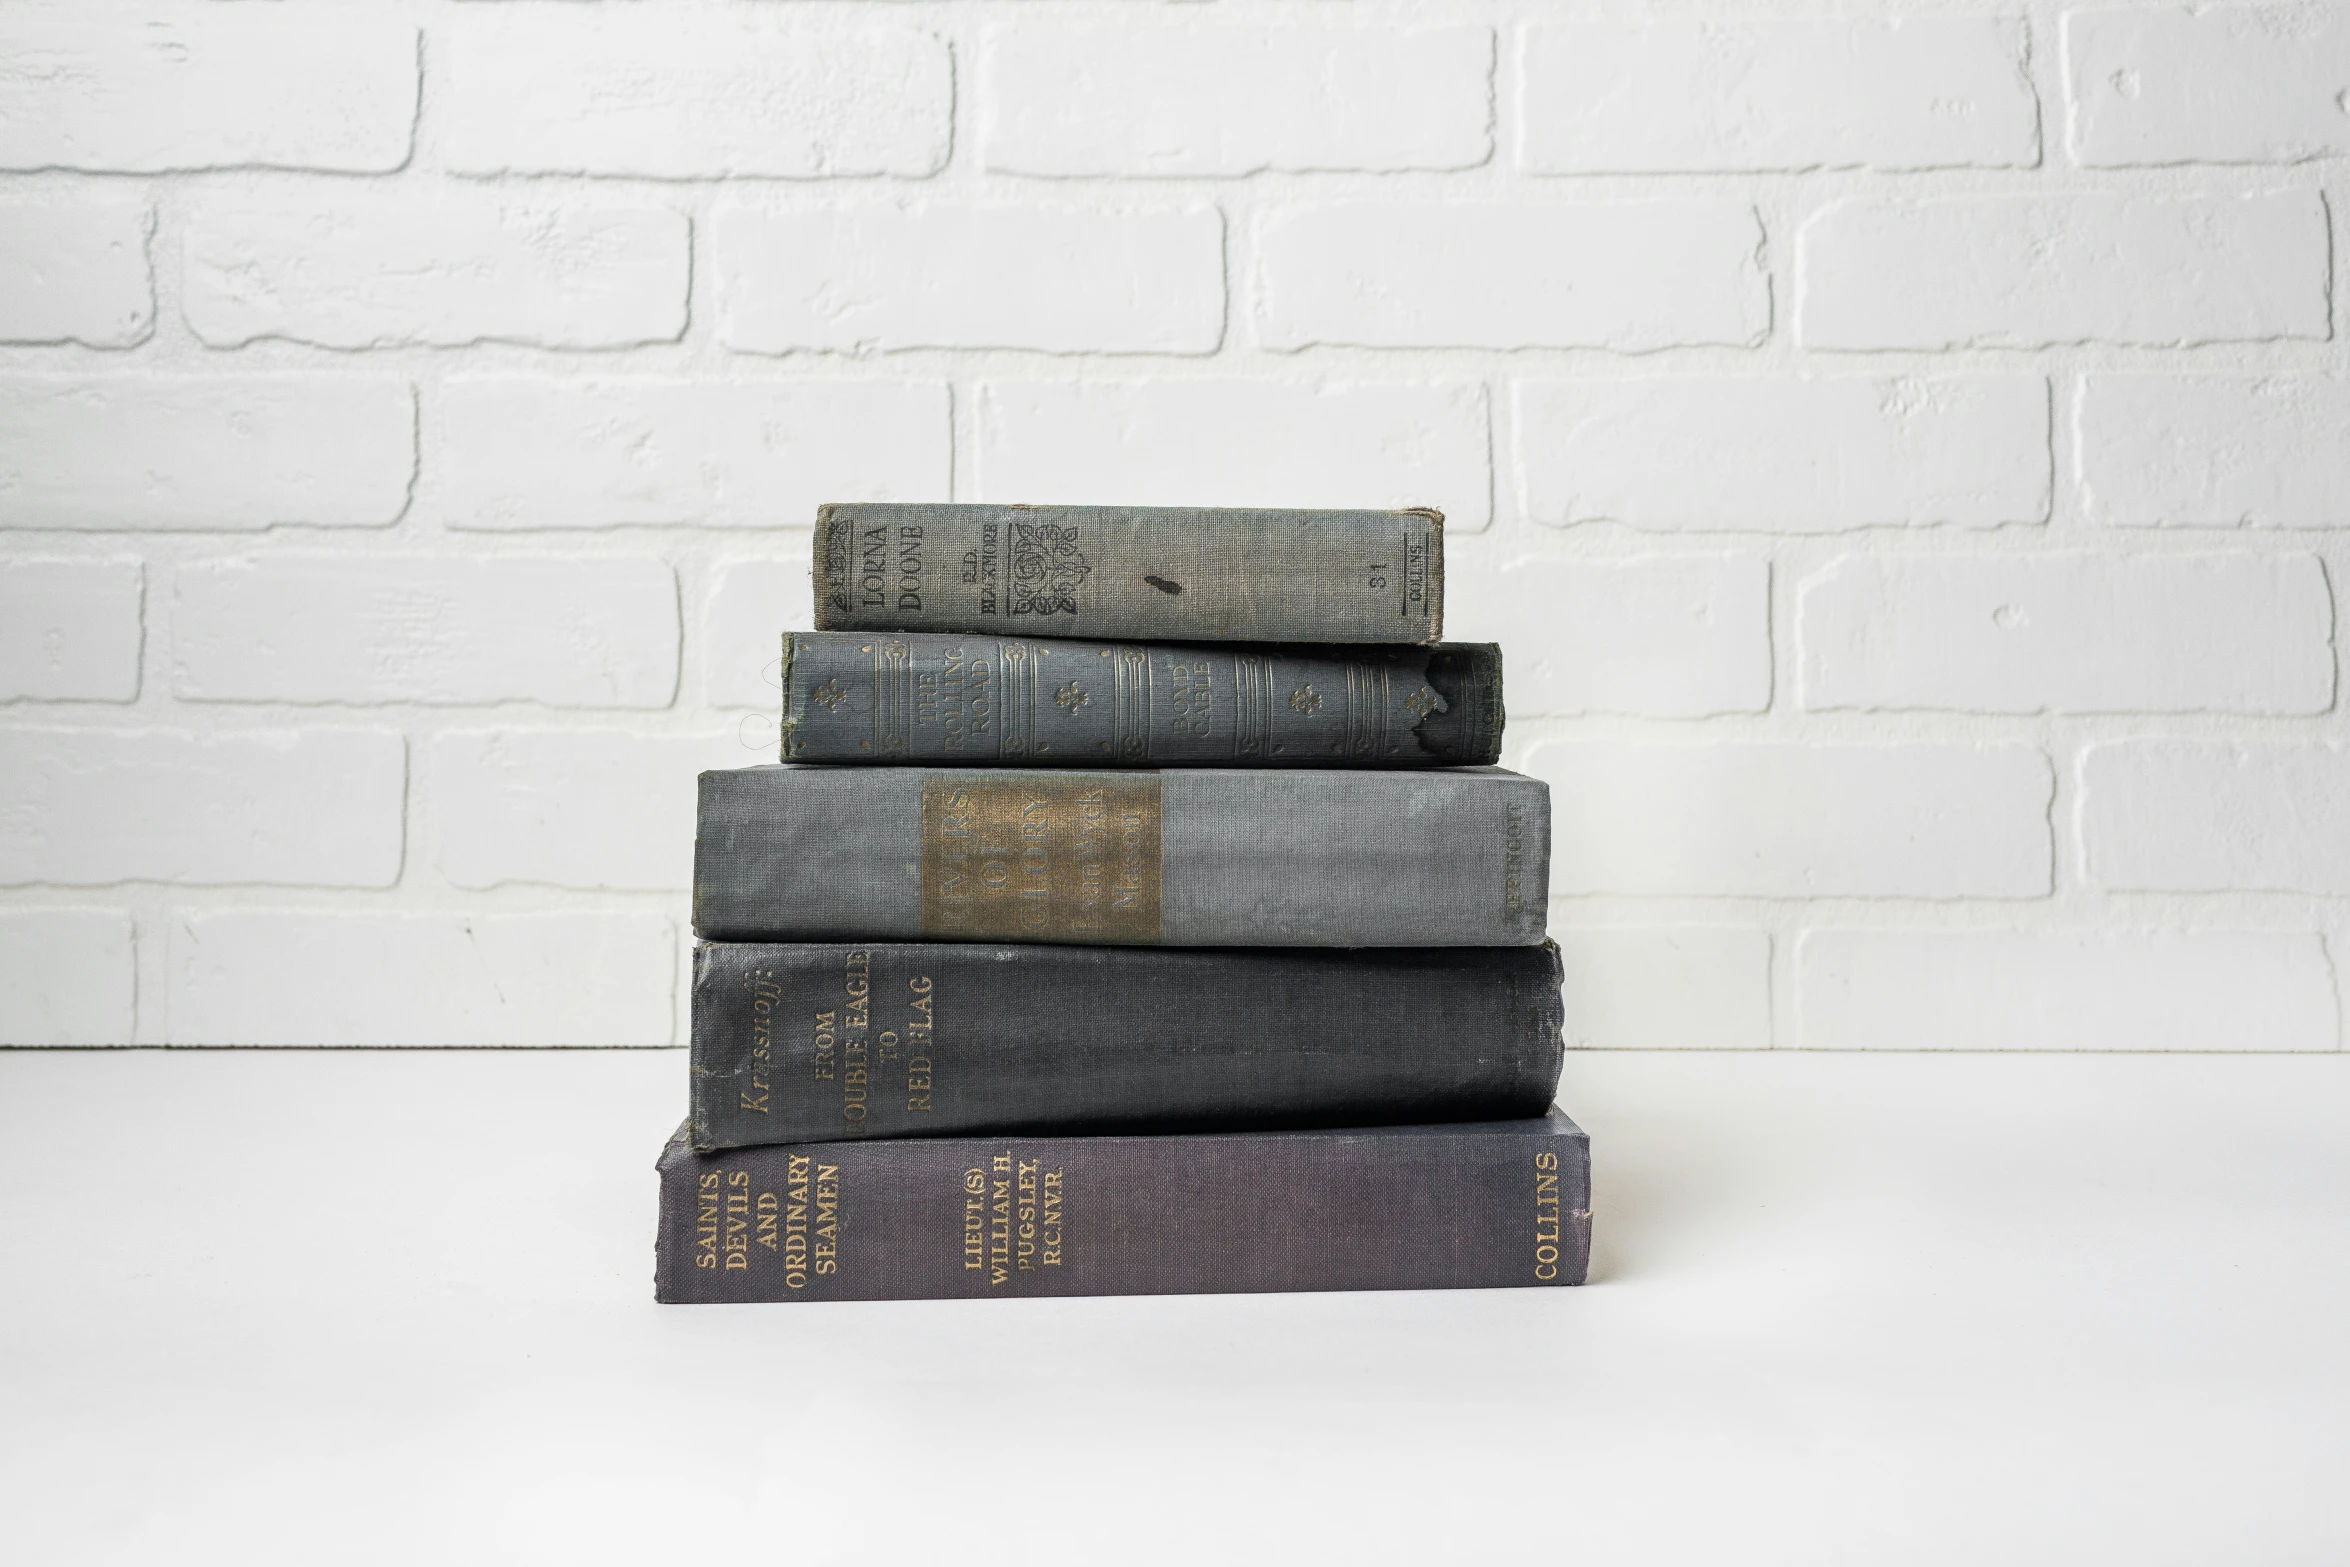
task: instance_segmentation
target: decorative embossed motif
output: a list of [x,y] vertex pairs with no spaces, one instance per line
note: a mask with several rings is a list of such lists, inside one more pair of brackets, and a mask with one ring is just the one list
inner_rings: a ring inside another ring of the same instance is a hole
[[1026,757],[1034,745],[1039,677],[1038,652],[1021,642],[998,643],[998,662],[1001,678],[999,701],[999,756],[1016,759]]
[[1309,684],[1302,684],[1289,698],[1290,705],[1301,714],[1311,715],[1319,711],[1322,704],[1322,696]]
[[1424,719],[1442,706],[1441,701],[1429,687],[1423,685],[1404,700],[1404,704],[1417,718]]
[[1076,593],[1092,570],[1086,557],[1077,550],[1078,530],[1050,523],[1014,522],[1010,552],[1011,574],[1011,613],[1046,615],[1057,613],[1077,614]]
[[834,519],[826,524],[822,555],[826,594],[832,610],[844,616],[851,612],[854,600],[852,587],[856,557],[853,528],[849,521]]
[[809,700],[836,714],[848,698],[848,694],[835,678],[810,692]]
[[871,689],[873,736],[867,744],[876,755],[904,757],[910,749],[915,701],[910,643],[902,639],[890,638],[872,643],[873,669]]
[[1090,701],[1089,694],[1073,680],[1055,692],[1054,700],[1066,713],[1073,715]]

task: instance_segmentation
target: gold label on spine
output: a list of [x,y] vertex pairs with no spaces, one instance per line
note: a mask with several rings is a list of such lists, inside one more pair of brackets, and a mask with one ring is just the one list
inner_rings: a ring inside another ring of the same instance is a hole
[[1113,944],[1156,944],[1161,930],[1161,787],[1156,774],[987,771],[927,773],[923,781],[921,851],[923,933],[929,937]]

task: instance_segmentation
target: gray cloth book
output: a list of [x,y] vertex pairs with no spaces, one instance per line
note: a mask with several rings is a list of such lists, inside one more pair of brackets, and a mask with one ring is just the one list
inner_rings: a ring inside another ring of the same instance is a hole
[[820,507],[812,551],[817,630],[956,631],[1119,640],[1422,644],[1439,640],[1442,625],[1443,535],[1441,514],[1430,510],[1395,511],[845,503]]
[[695,1152],[682,1129],[661,1155],[655,1295],[664,1304],[1566,1286],[1585,1282],[1592,1234],[1589,1138],[1556,1107],[1536,1118],[1387,1128],[1145,1136],[908,1138]]
[[815,632],[784,635],[782,760],[870,764],[1104,766],[1401,767],[1493,764],[1499,757],[1503,721],[1500,648],[1491,644],[1317,648],[1234,643],[1144,644],[997,637],[974,633]]
[[1544,939],[1550,838],[1547,785],[1498,767],[1416,772],[1261,770],[1063,771],[775,766],[701,774],[694,873],[694,931],[714,941],[951,940],[1190,946],[1434,947],[1539,945]]

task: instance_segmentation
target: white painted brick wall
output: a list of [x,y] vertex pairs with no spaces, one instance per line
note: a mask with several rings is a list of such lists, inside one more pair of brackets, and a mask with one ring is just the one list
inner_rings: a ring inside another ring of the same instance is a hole
[[2161,197],[2082,191],[2058,196],[1980,196],[1925,200],[1863,196],[1829,203],[1805,224],[1798,238],[1796,336],[1805,347],[1848,350],[2050,346],[2100,342],[2163,348],[2292,338],[2319,339],[2329,335],[2328,210],[2316,191]]
[[135,1026],[134,922],[128,913],[117,909],[57,909],[28,907],[0,910],[0,1044],[110,1045],[132,1038]]
[[433,437],[447,525],[464,529],[580,529],[638,524],[773,529],[804,524],[823,501],[924,499],[945,492],[950,472],[950,402],[946,384],[860,381],[754,383],[567,379],[513,375],[449,380],[443,385]]
[[2350,742],[2338,618],[2350,567],[2350,339],[2341,326],[2350,15],[2342,5],[1575,7],[1523,0],[1038,7],[1016,0],[893,3],[12,0],[0,5],[0,1013],[8,1042],[610,1044],[680,1039],[691,773],[772,749],[779,633],[809,622],[808,522],[828,498],[1440,506],[1450,517],[1451,632],[1506,647],[1511,759],[1553,783],[1570,1039],[1589,1048],[2339,1049],[2350,928]]
[[2091,747],[2083,759],[2080,828],[2092,883],[2119,890],[2210,892],[2245,890],[2350,894],[2350,749],[2338,743],[2278,743],[2138,739]]
[[1490,426],[1484,387],[1474,384],[1383,384],[1165,379],[1153,381],[988,381],[976,387],[970,483],[973,499],[1077,504],[1115,493],[1134,504],[1383,506],[1428,505],[1445,512],[1448,534],[1481,532],[1491,523]]
[[689,224],[681,212],[649,202],[594,196],[568,201],[457,184],[357,190],[337,185],[268,186],[254,196],[198,198],[182,233],[182,301],[188,329],[209,348],[232,349],[266,338],[343,349],[503,342],[550,348],[613,348],[674,340],[686,327]]
[[2120,373],[2084,377],[2078,398],[2074,440],[2082,507],[2093,521],[2115,526],[2327,528],[2350,526],[2350,384],[2330,375],[2227,376]]
[[442,166],[470,173],[580,173],[658,178],[928,176],[944,165],[951,142],[952,70],[948,45],[932,32],[873,19],[852,23],[755,11],[704,14],[689,29],[659,8],[611,13],[527,6],[477,9],[452,16],[438,114]]
[[1500,642],[1511,653],[1505,669],[1505,699],[1511,718],[1611,713],[1680,719],[1765,711],[1771,699],[1768,565],[1759,555],[1648,556],[1600,561],[1534,554],[1497,562],[1476,559],[1456,564],[1447,572],[1447,636],[1456,640]]
[[408,160],[418,101],[417,28],[383,8],[293,9],[282,14],[237,7],[144,6],[48,0],[0,12],[0,56],[16,66],[0,76],[0,167],[12,170],[68,169],[104,173],[149,173],[243,167],[386,173]]
[[1603,348],[1626,353],[1696,345],[1755,345],[1769,328],[1769,291],[1762,264],[1763,232],[1752,206],[1737,200],[1691,199],[1568,205],[1525,198],[1511,203],[1363,203],[1286,207],[1268,213],[1254,239],[1255,324],[1261,346],[1279,351],[1333,345],[1397,348]]
[[1553,932],[1561,951],[1565,1038],[1571,1048],[1681,1049],[1768,1048],[1772,1041],[1770,964],[1772,938],[1764,931],[1731,927],[1572,927]]
[[0,342],[11,344],[77,344],[100,349],[131,347],[149,336],[154,320],[154,295],[147,248],[153,213],[145,201],[116,194],[76,194],[70,197],[0,198]]
[[216,531],[262,529],[281,524],[372,527],[392,524],[406,511],[416,470],[415,401],[408,383],[375,375],[210,376],[117,373],[94,377],[0,376],[0,528]]
[[487,730],[446,732],[435,739],[424,767],[436,862],[452,885],[473,890],[515,883],[588,889],[681,890],[690,886],[695,815],[694,778],[703,769],[746,765],[733,733],[681,736],[636,734],[611,730]]
[[721,560],[713,569],[713,584],[700,609],[697,630],[704,657],[704,700],[710,708],[750,708],[766,715],[770,738],[779,738],[781,632],[812,629],[813,594],[810,538],[803,534],[767,556]]
[[2337,1047],[2339,1003],[2323,938],[2308,932],[2076,930],[1986,931],[1881,931],[1825,929],[1805,933],[1797,951],[1798,1039],[1805,1049],[2331,1050]]
[[652,558],[495,557],[468,559],[451,552],[440,557],[370,555],[250,555],[188,564],[174,578],[171,618],[173,692],[184,701],[372,704],[397,701],[460,704],[527,701],[553,706],[659,708],[672,702],[677,681],[679,624],[674,578],[667,564]]
[[526,913],[343,913],[257,908],[178,916],[169,922],[159,1038],[172,1044],[295,1045],[326,1039],[349,1045],[509,1045],[598,1046],[666,1043],[671,1034],[676,942],[668,919],[651,911]]
[[2317,556],[2230,554],[2129,557],[2072,554],[2003,559],[1842,557],[1798,589],[1800,698],[1806,708],[1911,709],[1987,712],[2218,712],[2254,714],[2321,714],[2335,702],[2332,598]]
[[1843,168],[1918,169],[2030,165],[2039,153],[2039,114],[2026,65],[2025,30],[2010,17],[1715,21],[1661,17],[1645,21],[1536,24],[1523,34],[1521,160],[1530,172],[1570,174]]
[[405,746],[395,731],[309,725],[301,728],[242,728],[209,734],[136,728],[11,728],[0,760],[0,886],[100,886],[130,882],[386,887],[402,874]]
[[1525,751],[1523,768],[1549,784],[1553,797],[1553,897],[1597,894],[1779,898],[2031,899],[2051,889],[2051,770],[2044,754],[2024,746],[1878,745],[1761,742],[1667,743],[1544,740]]
[[2290,163],[2350,151],[2350,121],[2342,97],[2350,88],[2350,23],[2336,6],[2240,6],[2069,12],[2064,19],[2063,49],[2071,106],[2071,145],[2084,166]]
[[772,355],[810,350],[862,353],[928,348],[1011,348],[1063,353],[1202,354],[1214,351],[1223,332],[1222,221],[1213,206],[1091,211],[1069,205],[987,204],[790,207],[728,201],[710,217],[710,239],[720,337],[729,348]]
[[137,558],[99,557],[51,559],[25,557],[0,560],[0,702],[22,698],[127,702],[136,698],[140,680],[143,571]]
[[1265,171],[1454,170],[1473,168],[1491,156],[1492,34],[1484,27],[1228,26],[1200,19],[1140,23],[1130,20],[1078,25],[1021,24],[991,30],[982,43],[980,82],[983,162],[991,170],[1030,175],[1231,176]]
[[1608,520],[1641,529],[1813,532],[1950,523],[1978,527],[2043,520],[2050,505],[2048,389],[2037,376],[1695,378],[1518,382],[1514,400],[1524,511],[1537,520],[1561,525]]

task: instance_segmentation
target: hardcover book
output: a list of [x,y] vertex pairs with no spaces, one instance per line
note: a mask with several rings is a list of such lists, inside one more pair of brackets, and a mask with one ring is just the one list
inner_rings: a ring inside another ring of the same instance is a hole
[[1538,1116],[1553,1100],[1562,1060],[1559,956],[1554,947],[1358,950],[1133,948],[874,943],[868,944],[705,944],[694,954],[691,1141],[700,1148],[916,1135],[1272,1128]]
[[1500,755],[1502,720],[1500,649],[1496,645],[1364,646],[1338,651],[1246,644],[1137,645],[1049,639],[1015,640],[975,633],[788,633],[783,640],[782,760],[865,764],[942,763],[1086,767],[1154,765],[1370,768],[1492,764]]
[[661,1189],[655,1294],[670,1303],[1562,1286],[1585,1280],[1590,1238],[1588,1138],[1555,1107],[1541,1118],[1392,1128],[1157,1136],[917,1138],[695,1152],[682,1130],[658,1160]]
[[1442,634],[1443,517],[1430,510],[1390,511],[856,503],[820,507],[813,546],[816,628],[826,630],[963,631],[1019,638],[1042,636],[1180,642],[1429,643]]
[[1496,767],[1434,771],[1170,770],[1147,772],[771,766],[701,774],[694,873],[694,931],[708,941],[941,940],[1173,946],[1435,947],[1540,945],[1548,888],[1549,810],[1546,784]]

